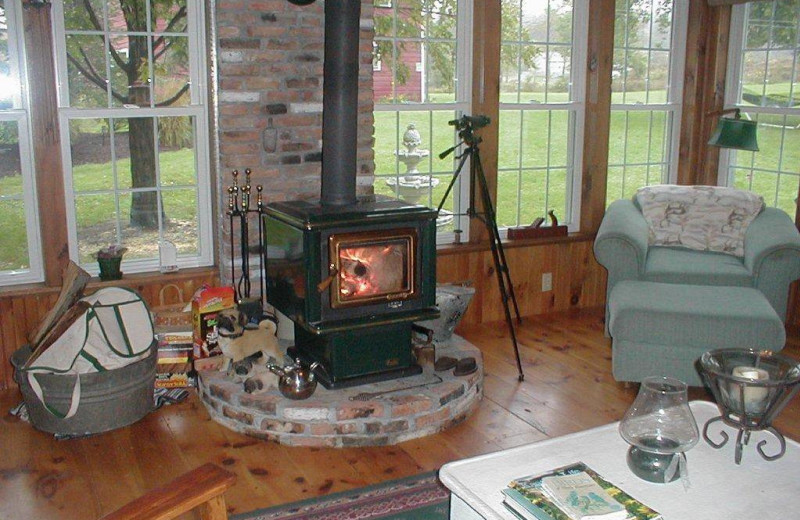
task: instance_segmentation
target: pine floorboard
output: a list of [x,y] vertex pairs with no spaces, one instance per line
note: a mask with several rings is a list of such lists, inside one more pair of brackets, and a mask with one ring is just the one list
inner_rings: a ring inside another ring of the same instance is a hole
[[[518,381],[512,346],[503,323],[465,329],[461,334],[481,349],[485,364],[484,400],[468,420],[442,433],[393,446],[339,449],[291,448],[238,434],[211,420],[194,393],[186,402],[161,408],[130,427],[83,439],[58,442],[6,413],[21,399],[16,389],[0,392],[0,518],[5,520],[28,519],[94,519],[117,508],[145,492],[209,461],[237,474],[237,483],[225,494],[229,513],[233,514],[358,487],[438,469],[444,463],[562,435],[618,420],[636,396],[637,387],[612,380],[610,342],[603,334],[603,317],[601,308],[525,318],[517,333],[526,379]],[[774,425],[787,436],[800,440],[800,399],[794,399],[781,414]],[[786,353],[800,360],[800,330],[789,330]],[[690,399],[712,399],[703,389],[690,389]]]

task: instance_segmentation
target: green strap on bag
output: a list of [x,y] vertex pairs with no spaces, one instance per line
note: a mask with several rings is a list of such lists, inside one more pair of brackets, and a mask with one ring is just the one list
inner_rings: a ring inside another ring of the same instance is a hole
[[[79,405],[81,392],[80,375],[111,370],[123,367],[147,357],[154,338],[153,325],[149,309],[138,293],[129,289],[118,287],[110,287],[99,290],[81,300],[90,304],[88,310],[78,319],[50,346],[35,359],[24,367],[31,388],[48,411],[57,417],[66,419],[76,414]],[[76,375],[69,408],[65,413],[55,409],[47,404],[36,374]]]

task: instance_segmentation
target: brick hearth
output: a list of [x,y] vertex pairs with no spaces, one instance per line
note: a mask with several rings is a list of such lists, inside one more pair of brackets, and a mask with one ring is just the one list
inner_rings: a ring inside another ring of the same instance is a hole
[[[479,370],[467,376],[455,376],[452,370],[435,372],[431,364],[423,364],[423,373],[416,376],[337,390],[328,390],[320,385],[312,396],[305,400],[292,400],[285,398],[275,389],[255,395],[245,393],[241,384],[219,372],[203,372],[198,376],[201,398],[213,419],[226,427],[245,434],[293,446],[342,447],[388,445],[436,433],[461,422],[476,408],[483,395],[483,366],[480,350],[455,335],[449,342],[436,346],[436,357],[450,356],[458,359],[469,356],[475,357]],[[360,400],[350,399],[358,395],[387,391],[393,392]]]

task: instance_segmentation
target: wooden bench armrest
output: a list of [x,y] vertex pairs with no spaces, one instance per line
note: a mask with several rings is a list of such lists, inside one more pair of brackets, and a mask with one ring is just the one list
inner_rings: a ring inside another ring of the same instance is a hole
[[208,463],[178,477],[165,485],[153,489],[119,509],[105,516],[100,520],[167,520],[172,519],[197,507],[201,507],[201,517],[205,520],[222,520],[228,518],[223,493],[235,483],[236,475],[213,464]]

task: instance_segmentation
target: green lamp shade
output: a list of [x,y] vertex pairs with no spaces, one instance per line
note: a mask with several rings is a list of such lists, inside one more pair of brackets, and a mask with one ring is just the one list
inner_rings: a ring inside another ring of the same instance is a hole
[[759,151],[756,132],[757,128],[757,122],[738,118],[730,118],[722,117],[719,121],[716,129],[708,143],[710,145],[725,148],[754,151]]

